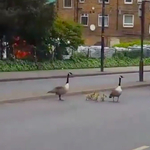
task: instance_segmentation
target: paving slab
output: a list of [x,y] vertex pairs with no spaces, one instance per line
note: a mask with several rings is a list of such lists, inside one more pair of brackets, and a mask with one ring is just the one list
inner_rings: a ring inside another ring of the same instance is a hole
[[[89,76],[106,75],[128,73],[138,73],[139,69],[139,67],[135,66],[137,67],[124,67],[106,68],[105,67],[104,72],[100,72],[100,68],[90,69],[77,69],[63,70],[59,70],[41,71],[37,71],[19,72],[1,72],[0,75],[0,82],[12,81],[27,80],[47,79],[54,78],[65,78],[67,73],[70,71],[71,72],[77,77],[84,76]],[[150,66],[145,66],[144,69],[145,72],[150,72]]]

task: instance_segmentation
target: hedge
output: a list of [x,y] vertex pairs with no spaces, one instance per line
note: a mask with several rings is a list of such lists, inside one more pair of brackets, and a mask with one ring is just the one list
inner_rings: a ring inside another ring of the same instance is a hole
[[[29,71],[42,70],[46,70],[63,69],[74,69],[91,68],[99,68],[100,66],[100,59],[96,59],[88,58],[90,59],[84,58],[80,59],[67,60],[59,61],[55,61],[52,63],[51,63],[48,61],[42,62],[38,62],[38,65],[37,65],[33,62],[22,60],[16,60],[12,61],[8,60],[1,60],[0,63],[0,71],[3,72],[20,71]],[[139,58],[132,59],[127,57],[120,59],[118,57],[114,57],[114,58],[105,59],[105,67],[109,68],[110,67],[121,67],[134,66],[138,66],[139,64]],[[146,65],[150,65],[150,58],[145,58],[144,60],[144,64]]]
[[[140,54],[141,56],[141,51],[139,50],[134,50],[130,51],[119,51],[113,54],[113,57],[118,57],[119,59],[123,59],[127,57],[133,59],[139,58]],[[145,59],[147,57],[145,53],[144,52],[143,56]]]
[[[139,40],[134,40],[136,41],[127,42],[123,42],[119,44],[114,45],[113,47],[117,47],[128,48],[129,46],[140,45],[141,43],[141,41]],[[142,43],[145,44],[150,45],[150,41],[146,41],[146,40]]]

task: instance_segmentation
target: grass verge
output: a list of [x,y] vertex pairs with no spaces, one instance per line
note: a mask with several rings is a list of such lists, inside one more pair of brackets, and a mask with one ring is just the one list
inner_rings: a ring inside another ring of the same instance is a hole
[[[8,60],[1,60],[0,63],[0,71],[3,72],[20,71],[27,71],[44,70],[48,70],[65,69],[78,69],[95,68],[99,68],[100,66],[100,59],[84,58],[80,58],[78,59],[66,60],[60,61],[58,60],[51,63],[48,61],[42,62],[38,62],[37,65],[33,62],[25,60],[16,60],[12,61]],[[106,68],[117,67],[137,66],[139,65],[139,58],[130,58],[126,57],[121,59],[113,57],[114,58],[109,58],[105,59],[105,66]],[[150,58],[145,58],[144,61],[144,65],[150,65]]]

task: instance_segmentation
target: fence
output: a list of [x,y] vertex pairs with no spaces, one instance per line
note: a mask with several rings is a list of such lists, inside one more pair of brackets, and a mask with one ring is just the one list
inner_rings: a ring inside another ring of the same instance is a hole
[[[100,58],[101,56],[101,46],[79,46],[77,50],[77,52],[81,53],[85,53],[83,54],[87,55],[92,58]],[[118,47],[111,48],[107,47],[104,48],[104,54],[105,58],[111,58],[113,55],[114,54],[117,52],[127,51],[131,52],[129,51],[138,51],[138,53],[141,49],[141,47],[136,45],[134,45],[134,46],[126,48]],[[150,57],[150,45],[144,45],[143,52],[144,50],[144,56],[146,57]]]
[[[90,56],[88,57],[96,58],[100,58],[101,56],[101,46],[89,46],[91,47],[87,46],[79,46],[77,50],[77,52],[81,53],[85,53],[83,54]],[[104,50],[104,56],[108,58],[111,58],[115,52],[115,48],[113,48],[105,47]]]

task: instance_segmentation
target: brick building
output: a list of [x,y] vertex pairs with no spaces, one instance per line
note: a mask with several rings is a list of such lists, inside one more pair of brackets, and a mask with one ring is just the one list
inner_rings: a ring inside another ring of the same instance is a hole
[[[138,6],[139,8],[138,0],[105,0],[106,5],[105,14],[105,37],[106,45],[109,46],[120,41],[128,41],[136,39],[139,39],[140,35],[140,19],[138,15]],[[96,45],[100,43],[101,27],[101,12],[102,0],[57,0],[57,10],[59,15],[65,19],[71,19],[84,25],[83,37],[85,38],[85,44],[88,45]],[[145,38],[149,38],[150,32],[150,3],[146,3],[145,20]]]

